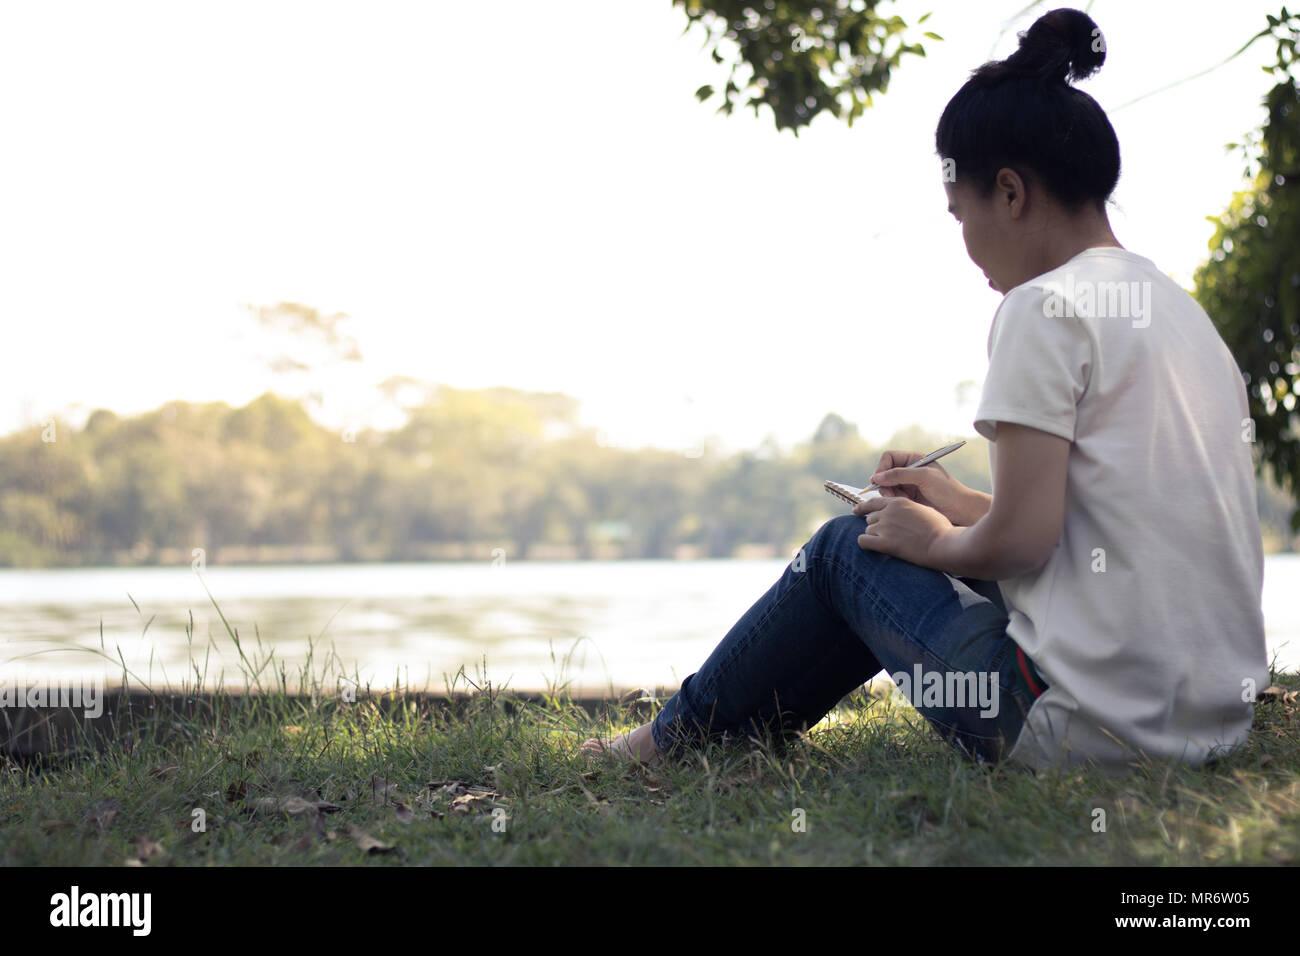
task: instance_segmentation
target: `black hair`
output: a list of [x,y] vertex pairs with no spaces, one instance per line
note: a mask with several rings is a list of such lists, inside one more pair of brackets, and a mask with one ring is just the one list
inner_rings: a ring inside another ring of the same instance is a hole
[[936,130],[936,149],[941,158],[951,161],[954,173],[970,182],[982,197],[992,192],[997,171],[1006,166],[1039,183],[1060,202],[1071,209],[1090,201],[1102,209],[1118,181],[1120,166],[1119,146],[1114,130],[1100,105],[1088,94],[1068,84],[1070,79],[1080,80],[1097,71],[1105,60],[1105,42],[1093,20],[1081,11],[1065,8],[1048,11],[1019,36],[1019,49],[1005,60],[991,61],[977,68],[945,107]]

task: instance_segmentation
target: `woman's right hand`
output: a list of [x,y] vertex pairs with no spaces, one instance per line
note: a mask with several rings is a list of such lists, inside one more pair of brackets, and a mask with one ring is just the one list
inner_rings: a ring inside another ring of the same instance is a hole
[[882,454],[871,480],[880,486],[879,491],[882,497],[905,497],[937,510],[956,526],[970,526],[986,514],[992,497],[969,488],[953,477],[937,461],[913,470],[905,467],[926,456],[923,452],[888,450]]

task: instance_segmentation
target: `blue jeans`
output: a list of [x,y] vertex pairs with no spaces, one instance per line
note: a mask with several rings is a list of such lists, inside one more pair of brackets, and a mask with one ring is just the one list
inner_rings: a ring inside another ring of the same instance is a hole
[[865,531],[865,518],[846,514],[827,521],[804,546],[773,586],[740,618],[701,667],[689,676],[652,722],[652,734],[660,750],[671,759],[708,739],[779,734],[786,739],[820,721],[843,697],[886,669],[924,718],[963,755],[978,762],[997,762],[1013,748],[1032,702],[1048,686],[1006,633],[1008,616],[996,582],[956,577],[858,546],[857,537]]

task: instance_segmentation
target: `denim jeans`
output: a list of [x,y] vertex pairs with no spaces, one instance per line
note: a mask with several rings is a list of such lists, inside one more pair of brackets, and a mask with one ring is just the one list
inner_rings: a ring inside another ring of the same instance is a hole
[[865,531],[865,518],[846,514],[827,521],[809,540],[767,592],[739,619],[697,672],[686,678],[652,723],[652,735],[661,752],[673,759],[707,739],[759,737],[776,731],[785,739],[818,722],[846,695],[886,669],[932,727],[964,756],[981,763],[1002,760],[1015,744],[1030,706],[1048,685],[1007,634],[1008,615],[996,582],[956,577],[858,546],[857,537]]

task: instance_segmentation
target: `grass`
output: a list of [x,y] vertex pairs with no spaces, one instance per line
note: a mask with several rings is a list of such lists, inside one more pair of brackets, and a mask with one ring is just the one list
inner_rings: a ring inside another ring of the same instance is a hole
[[[865,688],[846,699],[817,727],[793,742],[711,745],[685,762],[646,770],[606,756],[588,761],[577,749],[588,736],[620,732],[647,720],[659,703],[614,704],[603,718],[577,705],[560,682],[538,701],[524,701],[462,671],[449,679],[450,704],[415,695],[339,695],[324,675],[301,675],[296,687],[273,669],[244,658],[262,691],[245,695],[188,687],[189,699],[212,706],[179,708],[163,702],[110,740],[60,760],[5,761],[0,772],[0,865],[596,865],[897,864],[1130,865],[1294,864],[1300,861],[1300,706],[1295,695],[1274,694],[1259,703],[1250,744],[1211,769],[1152,764],[1118,777],[1091,771],[1039,774],[1008,765],[982,769],[959,758],[898,694],[874,695]],[[1300,688],[1300,676],[1277,676],[1280,687]]]

